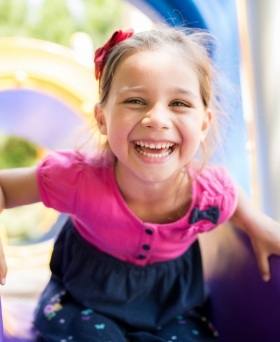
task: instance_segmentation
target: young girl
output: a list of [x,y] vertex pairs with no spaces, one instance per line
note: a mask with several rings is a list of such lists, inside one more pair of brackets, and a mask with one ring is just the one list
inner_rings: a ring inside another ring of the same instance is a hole
[[[96,77],[100,83],[100,101],[95,107],[95,116],[101,134],[107,138],[105,152],[95,156],[69,151],[62,151],[50,154],[35,168],[0,171],[0,209],[42,201],[47,206],[69,214],[69,219],[56,240],[50,265],[52,276],[42,295],[35,314],[34,325],[38,335],[38,341],[115,342],[131,342],[212,341],[219,335],[205,317],[200,315],[198,307],[202,305],[205,299],[201,259],[197,237],[199,233],[208,231],[227,220],[232,220],[245,230],[251,238],[264,280],[270,280],[268,257],[271,253],[280,254],[280,225],[251,206],[249,201],[223,168],[204,166],[208,154],[210,133],[216,120],[212,90],[213,77],[211,63],[205,44],[205,34],[197,32],[186,34],[174,28],[163,28],[135,34],[131,31],[117,31],[104,46],[96,51],[95,60]],[[2,283],[6,273],[3,256],[0,271]]]

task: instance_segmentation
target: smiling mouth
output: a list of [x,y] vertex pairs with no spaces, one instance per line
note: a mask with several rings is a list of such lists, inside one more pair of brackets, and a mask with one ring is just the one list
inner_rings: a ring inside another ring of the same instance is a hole
[[165,142],[150,143],[142,141],[136,141],[134,142],[136,151],[140,154],[146,157],[153,158],[161,158],[165,157],[169,155],[173,152],[175,148],[175,143]]

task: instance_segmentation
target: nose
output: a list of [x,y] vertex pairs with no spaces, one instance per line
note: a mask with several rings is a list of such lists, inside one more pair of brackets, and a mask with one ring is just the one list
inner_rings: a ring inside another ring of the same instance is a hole
[[143,127],[157,129],[168,129],[172,127],[172,123],[171,119],[170,114],[167,109],[162,107],[163,106],[155,106],[151,108],[150,109],[150,110],[146,112],[143,118],[141,123]]

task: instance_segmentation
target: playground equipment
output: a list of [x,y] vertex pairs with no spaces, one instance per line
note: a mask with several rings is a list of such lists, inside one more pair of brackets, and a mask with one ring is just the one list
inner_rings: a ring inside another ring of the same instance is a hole
[[[29,138],[41,146],[51,149],[69,146],[68,134],[78,125],[83,124],[83,119],[89,111],[82,115],[84,108],[91,108],[94,97],[95,87],[91,70],[77,64],[71,53],[67,52],[68,57],[63,59],[57,49],[44,49],[43,56],[27,50],[29,43],[18,40],[23,50],[27,47],[26,53],[15,53],[11,59],[12,52],[7,53],[6,60],[0,59],[0,127],[8,132]],[[225,225],[201,237],[201,242],[206,281],[209,292],[211,318],[221,334],[220,342],[279,342],[280,328],[278,321],[280,315],[279,258],[271,258],[273,280],[268,283],[262,283],[250,244],[246,236],[235,227]],[[249,63],[241,49],[241,41],[248,32],[239,33],[240,20],[246,20],[246,15],[241,19],[236,0],[215,1],[193,0],[178,1],[174,0],[130,0],[130,2],[149,16],[153,21],[166,20],[172,25],[184,25],[208,29],[218,38],[219,46],[216,56],[219,67],[237,88],[241,87],[240,72],[242,63]],[[49,275],[47,265],[52,241],[48,240],[30,247],[30,255],[22,248],[11,251],[10,255],[13,259],[17,252],[28,265],[35,260],[34,256],[37,252],[40,261],[30,266],[41,274],[33,283],[39,284],[29,296],[20,294],[16,283],[13,289],[14,301],[9,307],[9,295],[3,291],[2,306],[4,322],[4,342],[32,342],[31,320],[22,320],[26,317],[30,318],[38,295]],[[249,157],[246,147],[248,140],[248,123],[244,118],[241,100],[229,113],[235,123],[227,134],[226,157],[225,163],[237,181],[250,193],[252,187]],[[252,20],[261,13],[259,1],[247,1],[242,2],[251,9]],[[7,66],[21,63],[22,55],[25,63],[32,61],[25,69],[24,64],[7,72]],[[264,192],[267,210],[271,207],[269,192]],[[9,74],[9,86],[3,86],[3,75]],[[265,152],[260,158],[262,167],[267,166]],[[6,46],[7,40],[4,45],[0,45],[1,57]],[[265,122],[265,111],[261,118],[257,115],[256,119]],[[260,125],[258,125],[258,140],[261,133]],[[263,189],[265,177],[261,176]],[[232,95],[229,93],[225,95],[230,99]],[[32,277],[31,271],[27,278]],[[14,106],[12,112],[10,106]]]
[[[82,128],[93,113],[93,102],[96,101],[97,91],[93,75],[93,69],[82,64],[77,60],[73,51],[53,43],[27,38],[0,38],[0,129],[2,133],[18,136],[27,139],[45,150],[51,150],[73,146],[77,129]],[[5,245],[5,252],[9,269],[9,274],[7,285],[1,289],[4,330],[4,341],[28,341],[32,340],[31,320],[37,297],[41,291],[49,276],[48,265],[55,228],[64,217],[57,215],[57,224],[43,237],[33,244],[17,246]]]

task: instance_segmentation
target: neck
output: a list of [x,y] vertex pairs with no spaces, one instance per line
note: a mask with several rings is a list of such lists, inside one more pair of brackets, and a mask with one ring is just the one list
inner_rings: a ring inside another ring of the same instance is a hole
[[191,199],[191,183],[186,172],[181,172],[169,179],[162,182],[146,182],[130,177],[126,173],[125,177],[116,171],[116,178],[119,189],[127,205],[135,215],[143,221],[150,222],[164,223],[178,220],[181,217],[185,215],[189,207]]

